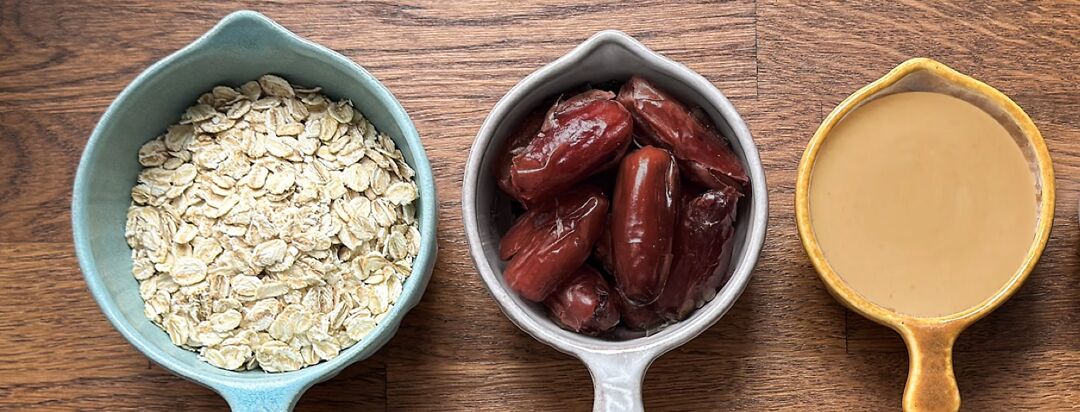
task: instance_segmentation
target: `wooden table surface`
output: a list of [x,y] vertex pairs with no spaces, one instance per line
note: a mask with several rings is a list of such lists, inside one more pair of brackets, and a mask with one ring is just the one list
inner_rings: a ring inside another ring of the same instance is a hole
[[1055,226],[1046,253],[1028,282],[1013,299],[962,335],[955,349],[956,370],[965,410],[1080,409],[1080,263],[1077,216],[1080,181],[1080,1],[1021,2],[914,1],[805,5],[769,1],[588,3],[448,2],[287,2],[184,5],[154,1],[0,1],[0,409],[221,410],[227,406],[214,392],[174,376],[148,361],[113,330],[87,292],[74,256],[69,219],[70,194],[75,168],[90,131],[111,100],[144,68],[196,38],[229,12],[244,8],[258,9],[299,34],[341,52],[367,68],[394,92],[416,123],[436,172],[440,200],[439,256],[430,286],[420,305],[407,316],[397,336],[374,357],[355,364],[333,380],[315,386],[301,399],[298,410],[588,410],[593,399],[589,374],[581,363],[529,338],[503,316],[483,286],[468,255],[461,222],[460,191],[464,162],[478,127],[494,103],[522,77],[559,56],[598,30],[621,29],[714,82],[743,114],[758,145],[767,172],[771,213],[766,245],[750,285],[732,310],[705,334],[653,363],[645,381],[645,403],[649,410],[898,410],[907,369],[907,356],[899,336],[837,305],[820,284],[798,243],[793,214],[794,174],[804,146],[824,115],[847,95],[909,57],[930,56],[999,88],[1025,108],[1044,134],[1055,164],[1058,185]]

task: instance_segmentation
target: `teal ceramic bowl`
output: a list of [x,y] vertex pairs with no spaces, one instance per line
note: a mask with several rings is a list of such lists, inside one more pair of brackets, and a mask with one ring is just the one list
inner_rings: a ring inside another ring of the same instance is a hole
[[[395,334],[404,315],[419,302],[429,280],[436,255],[437,202],[432,172],[414,125],[393,95],[364,69],[342,55],[299,37],[259,13],[241,10],[226,17],[209,32],[186,47],[151,66],[139,76],[112,103],[95,128],[84,151],[75,180],[72,209],[73,235],[78,258],[89,289],[108,319],[129,342],[156,363],[178,375],[208,387],[222,395],[235,411],[290,410],[304,391],[316,383],[333,377],[348,365],[371,356]],[[337,358],[293,372],[271,374],[261,371],[234,372],[216,368],[198,359],[196,354],[172,345],[166,333],[145,318],[124,233],[126,211],[131,201],[130,192],[140,168],[136,154],[142,144],[163,132],[203,92],[218,84],[239,85],[266,73],[275,73],[301,85],[319,85],[331,98],[349,98],[379,130],[391,136],[415,171],[420,194],[417,209],[423,245],[397,304],[381,324],[362,341],[343,351]]]

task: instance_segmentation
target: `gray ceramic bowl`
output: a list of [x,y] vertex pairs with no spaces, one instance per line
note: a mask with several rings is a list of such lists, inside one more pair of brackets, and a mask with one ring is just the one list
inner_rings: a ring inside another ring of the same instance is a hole
[[[219,392],[234,410],[290,410],[302,393],[314,384],[333,377],[349,364],[369,357],[394,335],[405,313],[417,304],[428,282],[436,255],[437,202],[432,172],[417,133],[405,111],[388,90],[357,64],[341,55],[297,36],[259,13],[244,11],[231,14],[198,40],[151,66],[128,86],[109,107],[89,138],[75,178],[72,212],[75,247],[88,287],[109,320],[130,343],[163,368]],[[335,359],[293,372],[271,374],[260,371],[235,372],[219,369],[197,359],[195,354],[172,345],[167,335],[143,316],[143,305],[131,268],[130,250],[124,239],[125,214],[131,201],[130,191],[140,170],[136,155],[141,145],[164,131],[202,93],[219,84],[238,85],[266,73],[276,73],[298,84],[322,86],[331,98],[349,98],[379,130],[391,136],[415,171],[419,190],[418,213],[423,246],[395,307],[380,325],[362,341],[344,351]]]
[[[564,56],[526,77],[495,105],[476,137],[468,160],[463,189],[463,217],[471,254],[485,284],[505,314],[520,328],[542,342],[582,360],[588,366],[595,385],[594,411],[642,411],[641,386],[646,369],[659,356],[687,342],[715,323],[732,306],[747,284],[763,243],[767,221],[767,196],[765,176],[755,145],[743,120],[723,94],[704,78],[689,69],[650,50],[626,34],[616,31],[604,31],[595,35]],[[689,104],[702,107],[726,137],[743,163],[750,178],[751,191],[741,202],[732,262],[733,274],[714,299],[686,319],[649,336],[617,341],[584,336],[563,330],[548,318],[541,306],[524,300],[508,289],[501,273],[506,264],[498,258],[498,246],[501,235],[510,225],[508,201],[499,192],[490,171],[492,162],[506,137],[526,114],[545,99],[587,82],[596,83],[627,78],[634,74],[642,75]]]

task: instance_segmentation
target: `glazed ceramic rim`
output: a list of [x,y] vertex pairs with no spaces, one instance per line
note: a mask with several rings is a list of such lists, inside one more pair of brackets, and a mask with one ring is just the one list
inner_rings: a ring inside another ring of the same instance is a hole
[[[153,64],[134,79],[109,106],[95,127],[86,145],[76,173],[72,203],[72,220],[74,244],[79,263],[89,290],[110,323],[137,349],[157,364],[178,375],[208,386],[229,398],[226,389],[244,391],[267,390],[299,385],[297,397],[312,385],[334,375],[347,366],[360,360],[369,349],[383,334],[395,334],[402,319],[419,301],[430,278],[437,251],[436,235],[438,215],[433,172],[419,136],[411,119],[390,91],[361,66],[341,54],[298,36],[260,13],[245,10],[228,14],[210,30],[188,45]],[[125,104],[128,97],[144,86],[149,79],[168,75],[167,71],[173,65],[189,58],[215,42],[215,37],[246,21],[256,21],[265,29],[280,35],[282,48],[294,50],[302,54],[322,56],[357,78],[375,95],[377,105],[384,106],[401,129],[402,137],[409,145],[421,198],[429,199],[420,205],[421,246],[410,275],[397,302],[383,321],[362,341],[342,351],[338,357],[295,371],[276,373],[267,373],[259,370],[239,372],[222,370],[229,377],[201,374],[186,362],[181,362],[146,341],[125,318],[101,278],[91,248],[91,234],[85,224],[88,206],[89,160],[93,154],[108,148],[103,136],[105,125],[111,121],[112,114]]]
[[[580,357],[586,353],[611,354],[626,352],[648,352],[654,357],[682,345],[715,324],[734,304],[749,282],[763,246],[768,218],[767,184],[757,148],[745,123],[732,104],[711,82],[687,67],[653,51],[622,31],[606,30],[597,33],[560,58],[528,75],[503,96],[489,113],[472,146],[466,167],[462,196],[464,225],[471,255],[475,265],[488,290],[506,316],[518,327],[536,339],[565,353]],[[476,206],[477,188],[484,158],[495,150],[490,147],[496,130],[514,106],[536,91],[543,83],[574,69],[576,65],[606,44],[621,47],[646,65],[686,85],[704,98],[729,125],[747,160],[745,166],[752,182],[749,196],[755,201],[744,218],[749,219],[742,252],[729,280],[714,298],[689,318],[650,336],[622,341],[609,341],[565,331],[546,319],[539,321],[526,313],[527,309],[517,303],[500,283],[501,272],[492,267],[485,257],[485,249],[493,246],[484,243],[479,231]]]
[[[816,271],[831,293],[840,301],[863,316],[904,333],[916,325],[936,325],[955,323],[965,327],[994,310],[1013,295],[1027,279],[1044,250],[1050,234],[1054,214],[1055,186],[1050,155],[1040,132],[1028,115],[1010,98],[996,89],[980,81],[956,71],[937,61],[926,58],[914,58],[904,62],[879,79],[860,89],[841,102],[823,121],[808,144],[798,168],[796,187],[796,222],[802,243]],[[978,304],[958,313],[936,317],[916,317],[885,308],[868,300],[848,286],[827,262],[814,233],[809,211],[809,187],[814,163],[824,140],[844,116],[864,101],[909,75],[921,71],[928,72],[952,84],[990,98],[1010,115],[1030,144],[1036,160],[1041,187],[1040,210],[1034,238],[1022,263],[1007,283],[990,296]]]

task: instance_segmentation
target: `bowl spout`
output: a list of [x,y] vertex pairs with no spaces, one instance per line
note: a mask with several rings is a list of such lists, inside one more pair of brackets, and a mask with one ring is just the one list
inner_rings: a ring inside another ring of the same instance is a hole
[[255,53],[269,51],[281,46],[281,42],[295,39],[297,35],[260,13],[248,10],[242,10],[231,13],[225,17],[199,40],[218,45],[229,45],[238,46]]

